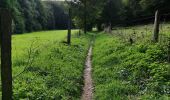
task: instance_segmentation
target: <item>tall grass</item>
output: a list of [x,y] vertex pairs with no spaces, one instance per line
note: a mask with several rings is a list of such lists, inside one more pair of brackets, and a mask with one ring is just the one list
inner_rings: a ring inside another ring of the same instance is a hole
[[[93,53],[93,76],[95,89],[94,90],[94,99],[97,100],[135,100],[139,99],[146,100],[168,100],[170,91],[169,83],[170,81],[168,77],[170,77],[170,66],[167,62],[167,41],[162,44],[161,43],[153,44],[151,41],[151,32],[146,35],[142,38],[141,29],[144,32],[143,27],[139,28],[133,27],[134,29],[130,28],[121,30],[121,29],[113,31],[113,34],[100,33],[96,35],[95,43]],[[139,36],[138,38],[133,38],[134,42],[132,45],[129,41],[130,34]],[[136,33],[134,34],[134,30]]]
[[62,41],[67,40],[65,39],[67,31],[47,31],[45,32],[41,32],[31,33],[19,35],[14,35],[13,38],[13,60],[12,58],[13,64],[13,99],[16,100],[22,99],[39,100],[68,100],[68,99],[72,100],[76,100],[80,98],[83,84],[83,72],[86,55],[89,45],[89,37],[84,35],[77,37],[73,35],[72,40],[72,46],[65,45]]

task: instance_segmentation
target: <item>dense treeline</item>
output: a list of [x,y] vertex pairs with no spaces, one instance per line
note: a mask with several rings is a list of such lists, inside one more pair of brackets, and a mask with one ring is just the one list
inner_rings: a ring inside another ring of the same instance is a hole
[[4,6],[9,8],[12,10],[13,20],[13,33],[19,33],[36,31],[45,30],[61,29],[65,29],[67,28],[67,24],[68,16],[66,12],[64,10],[64,6],[63,2],[58,2],[46,1],[42,2],[41,0],[8,0],[0,7]]
[[[167,14],[170,10],[170,8],[167,6],[170,6],[170,1],[168,0],[109,0],[109,1],[104,7],[104,11],[103,9],[102,15],[100,20],[103,22],[109,22],[109,21],[113,24],[111,25],[120,24],[126,25],[133,24],[142,24],[144,23],[153,21],[154,17],[153,17],[156,10],[158,10],[162,13],[160,14]],[[161,17],[165,17],[167,16],[163,16]],[[113,5],[110,7],[108,6]]]
[[90,31],[94,26],[98,26],[98,29],[101,29],[102,24],[110,25],[115,26],[119,25],[124,26],[138,24],[142,24],[146,23],[153,22],[154,16],[155,11],[158,10],[162,13],[161,19],[164,20],[169,20],[170,5],[170,1],[168,0],[101,0],[96,2],[96,0],[73,0],[73,2],[67,2],[69,3],[58,1],[51,1],[31,0],[7,0],[5,1],[7,2],[0,6],[4,6],[4,4],[8,7],[12,8],[13,16],[14,14],[13,27],[14,33],[19,33],[35,31],[43,30],[62,29],[66,29],[67,27],[68,16],[65,10],[70,6],[67,5],[71,5],[72,11],[72,18],[75,26],[76,24],[77,28],[84,28],[86,22],[86,28]]
[[[168,18],[170,10],[169,5],[170,7],[170,1],[168,0],[101,0],[96,2],[95,0],[86,0],[87,10],[86,9],[87,21],[87,25],[95,26],[97,25],[99,29],[103,23],[109,25],[115,26],[119,25],[124,26],[131,25],[148,23],[153,22],[154,16],[155,11],[158,10],[160,11],[162,15],[161,18],[162,20],[166,19],[166,21],[169,20]],[[73,18],[78,19],[77,21],[78,26],[82,25],[85,19],[82,19],[82,16],[84,16],[84,13],[80,12],[77,12],[77,11],[78,9],[82,11],[83,11],[85,4],[85,0],[78,0],[81,2],[75,4],[73,7],[75,7],[77,10],[74,11],[77,13],[73,14],[76,16]]]
[[[160,11],[162,15],[161,18],[163,20],[170,20],[166,17],[168,17],[168,14],[166,13],[170,12],[170,8],[167,6],[170,6],[170,1],[168,0],[109,0],[104,6],[104,8],[101,14],[101,15],[100,19],[97,19],[101,22],[98,24],[105,23],[110,23],[114,26],[115,25],[124,25],[122,26],[129,25],[142,24],[146,23],[153,22],[154,16],[155,11],[158,10]],[[167,15],[164,15],[165,14]]]

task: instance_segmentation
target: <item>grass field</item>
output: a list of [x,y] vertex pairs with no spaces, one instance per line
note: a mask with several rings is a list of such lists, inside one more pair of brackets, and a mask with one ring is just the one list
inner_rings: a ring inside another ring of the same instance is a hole
[[[12,40],[13,47],[12,51],[13,71],[13,98],[16,100],[20,99],[43,100],[79,100],[81,97],[83,85],[83,76],[84,64],[86,59],[87,53],[90,43],[94,43],[93,45],[92,64],[92,73],[94,89],[94,100],[169,100],[170,96],[170,83],[169,79],[170,75],[170,66],[168,62],[168,44],[170,40],[168,40],[170,32],[169,24],[165,24],[160,31],[160,36],[159,43],[152,43],[151,39],[152,37],[152,25],[139,26],[122,28],[115,28],[112,32],[112,34],[100,32],[91,32],[85,35],[78,36],[76,35],[72,35],[72,44],[69,46],[63,43],[63,41],[66,41],[66,37],[67,31],[51,31],[30,33],[19,35],[13,35]],[[131,38],[133,41],[132,45],[129,40]],[[76,30],[72,32],[76,34]]]
[[[151,42],[153,30],[153,26],[152,24],[148,24],[146,25],[142,25],[127,27],[122,27],[114,28],[112,32],[114,32],[112,33],[118,36],[123,40],[121,41],[128,41],[130,37],[135,41],[139,42],[144,41],[149,41]],[[170,37],[170,28],[169,26],[170,24],[160,24],[160,31],[159,40],[161,43],[168,40],[167,39],[167,38],[164,37]]]
[[[49,31],[41,32],[29,33],[18,35],[13,35],[12,40],[12,60],[13,64],[12,68],[13,72],[13,99],[18,100],[18,99],[45,100],[50,100],[54,99],[59,100],[61,99],[66,100],[70,99],[75,100],[80,98],[83,84],[83,69],[87,51],[89,46],[89,36],[82,35],[80,38],[75,35],[72,35],[72,46],[65,45],[62,41],[66,41],[66,37],[67,31],[62,31]],[[77,30],[73,31],[73,34],[77,32],[75,31]]]
[[[20,63],[23,63],[24,61],[22,60],[25,60],[25,63],[28,62],[26,63],[31,63],[31,62],[27,60],[29,60],[29,56],[34,53],[38,50],[42,50],[43,48],[44,52],[46,50],[46,46],[47,46],[52,43],[56,42],[60,42],[65,40],[66,42],[67,30],[62,30],[58,31],[46,31],[30,33],[27,33],[19,35],[13,35],[12,38],[12,55],[13,67],[16,67],[14,66]],[[20,73],[23,69],[24,68],[19,66],[19,68],[17,67],[18,68],[13,68],[13,76],[15,76],[20,70]],[[77,31],[73,31],[73,35],[75,32]]]
[[[67,31],[68,30],[63,30],[59,31],[43,31],[41,32],[27,33],[19,35],[13,35],[12,38],[12,48],[13,58],[14,58],[19,55],[19,56],[25,54],[26,50],[31,46],[36,44],[37,45],[41,45],[39,46],[46,44],[50,42],[59,41],[61,41],[65,39],[66,41]],[[75,33],[76,29],[75,31],[72,32]]]
[[[162,37],[160,37],[160,42],[155,44],[151,42],[152,34],[152,26],[150,25],[147,26],[148,27],[147,31],[145,30],[146,26],[134,26],[136,27],[118,28],[114,29],[112,34],[104,33],[100,33],[96,34],[96,36],[93,53],[93,77],[95,89],[94,96],[95,100],[170,100],[170,79],[169,81],[170,73],[170,66],[168,62],[167,63],[168,57],[167,51],[168,49],[168,41],[167,37],[169,36],[170,32],[169,25],[167,24],[160,33]],[[132,45],[129,40],[131,38],[134,40]]]

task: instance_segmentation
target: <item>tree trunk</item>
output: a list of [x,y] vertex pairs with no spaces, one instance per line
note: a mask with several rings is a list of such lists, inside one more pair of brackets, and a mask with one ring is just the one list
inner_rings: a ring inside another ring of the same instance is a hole
[[11,64],[12,66],[11,57],[11,41],[12,23],[12,19],[10,11],[7,9],[0,9],[0,26],[1,42],[1,73],[2,89],[2,100],[12,100],[12,69]]
[[111,35],[112,29],[112,25],[110,21],[108,28],[108,33],[110,33]]
[[84,32],[86,35],[87,31],[87,7],[86,0],[85,0],[84,5]]
[[102,31],[102,24],[100,23],[97,24],[97,29],[98,31]]
[[71,43],[71,26],[72,28],[71,21],[71,8],[69,8],[69,13],[68,26],[68,31],[67,40],[67,44],[70,45]]
[[155,13],[155,18],[154,25],[154,29],[153,38],[153,42],[158,42],[159,36],[159,11],[158,9]]

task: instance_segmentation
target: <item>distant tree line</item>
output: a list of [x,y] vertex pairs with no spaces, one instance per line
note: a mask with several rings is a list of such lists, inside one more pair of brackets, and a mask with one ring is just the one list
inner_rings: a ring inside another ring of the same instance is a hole
[[87,18],[87,22],[88,30],[91,30],[93,26],[98,26],[98,29],[101,30],[101,27],[103,23],[107,25],[112,25],[112,27],[117,26],[126,26],[140,24],[144,24],[149,23],[154,21],[154,15],[157,9],[158,10],[160,11],[160,14],[162,14],[161,19],[162,20],[166,19],[166,21],[170,20],[170,0],[79,0],[79,3],[74,3],[73,7],[75,12],[74,15],[75,16],[74,19],[76,23],[77,26],[82,27],[83,25],[84,20],[83,18],[84,14],[83,11],[85,4],[84,5],[85,1],[86,1],[87,5],[87,11],[86,9]]
[[0,7],[5,6],[11,9],[11,10],[13,17],[13,33],[20,33],[36,31],[45,30],[62,29],[67,29],[68,14],[65,12],[64,7],[65,6],[63,2],[45,1],[42,2],[41,0],[4,0],[5,3],[2,5]]
[[[69,5],[65,2],[60,1],[52,1],[30,0],[5,0],[3,1],[7,3],[3,3],[8,7],[11,8],[13,15],[13,33],[20,33],[36,31],[44,30],[63,29],[67,29],[68,17],[68,7],[71,7],[72,11],[72,20],[77,29],[78,28],[82,29],[87,28],[88,31],[92,30],[93,27],[97,26],[97,27],[100,31],[102,27],[102,24],[114,26],[127,26],[132,25],[149,23],[154,21],[154,15],[157,9],[158,10],[159,10],[161,17],[162,21],[166,19],[166,21],[170,20],[170,0],[72,0]],[[0,6],[4,6],[5,5],[0,5]]]
[[[108,22],[112,23],[113,26],[118,24],[127,25],[141,24],[150,22],[154,20],[154,15],[157,9],[158,10],[159,10],[161,14],[165,14],[170,13],[170,0],[108,0],[108,1],[104,6],[103,12],[101,14],[101,18],[99,19],[101,22],[105,22],[108,23]],[[163,19],[168,16],[162,16],[162,20]],[[167,19],[169,18],[165,18]]]

